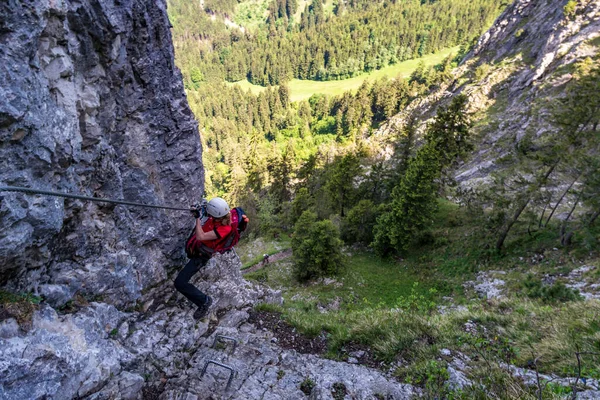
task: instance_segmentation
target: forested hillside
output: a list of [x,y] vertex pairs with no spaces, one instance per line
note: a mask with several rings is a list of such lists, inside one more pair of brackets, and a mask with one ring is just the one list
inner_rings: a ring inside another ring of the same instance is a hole
[[[94,0],[14,0],[0,3],[0,240],[0,399],[169,399],[441,399],[600,399],[600,2],[596,0],[378,0],[140,0],[105,2]],[[183,247],[194,220],[186,204],[217,195],[244,209],[251,221],[234,250],[187,261]],[[194,286],[213,300],[191,305]],[[301,82],[310,82],[300,97],[293,97]]]
[[[198,2],[170,1],[169,8],[177,54],[176,61],[182,70],[190,104],[201,126],[208,193],[221,195],[235,202],[241,202],[258,223],[256,233],[267,234],[291,229],[297,217],[290,214],[290,203],[303,186],[320,207],[318,214],[322,217],[341,212],[344,217],[349,206],[362,199],[380,203],[388,199],[398,177],[398,171],[382,165],[381,144],[371,138],[371,132],[415,99],[451,78],[450,70],[455,67],[470,44],[491,22],[502,6],[493,1],[389,2],[352,2],[324,3],[315,1],[296,11],[294,2],[271,2],[261,23],[248,29],[226,25],[225,21],[240,20],[236,14],[246,3],[204,3],[204,9]],[[315,93],[308,101],[290,103],[290,90],[284,81],[293,77],[324,79],[348,77],[456,44],[462,44],[462,53],[451,56],[435,67],[421,63],[408,79],[382,79],[364,82],[358,90],[334,97]],[[358,166],[340,179],[353,190],[344,194],[341,209],[336,188],[327,188],[320,181],[331,181],[330,174],[343,159]],[[253,69],[265,74],[259,83],[280,83],[256,95],[225,85],[224,80],[257,79]],[[407,137],[398,141],[397,157],[404,163],[411,153],[412,133],[397,133]],[[382,173],[365,175],[361,163],[379,168]],[[355,193],[352,180],[363,181],[361,189]],[[301,65],[307,59],[312,72],[308,75]],[[355,65],[349,70],[344,66]]]
[[295,21],[293,17],[298,6],[296,0],[271,1],[266,21],[254,30],[227,29],[221,18],[234,14],[239,7],[232,2],[220,4],[206,4],[204,9],[197,3],[180,0],[173,0],[169,2],[171,19],[174,25],[174,42],[178,51],[178,62],[188,85],[197,84],[204,79],[224,79],[228,81],[247,79],[253,83],[266,86],[284,83],[292,78],[320,80],[343,79],[464,43],[469,43],[487,28],[504,5],[488,0],[463,1],[459,0],[423,1],[419,0],[401,1],[334,1],[332,13],[325,13],[322,0],[312,0],[301,12],[300,21]]
[[[261,311],[278,313],[303,334],[316,339],[327,336],[327,355],[389,369],[402,381],[418,385],[430,398],[553,398],[587,391],[589,396],[599,395],[597,297],[600,205],[599,168],[600,134],[599,4],[592,1],[554,0],[546,3],[518,0],[512,3],[445,1],[234,2],[195,6],[196,22],[182,25],[184,2],[173,2],[172,19],[190,103],[201,125],[208,190],[246,207],[254,222],[250,236],[257,239],[239,251],[249,267],[256,262],[256,255],[291,246],[293,258],[246,276],[284,290],[287,302],[282,307],[266,307]],[[371,81],[338,97],[315,93],[308,101],[290,102],[289,79],[331,80],[350,77],[458,44],[462,50],[436,65],[419,64],[407,78],[393,77]],[[223,82],[245,79],[267,87],[258,95]],[[504,13],[485,34],[479,37],[503,9]]]

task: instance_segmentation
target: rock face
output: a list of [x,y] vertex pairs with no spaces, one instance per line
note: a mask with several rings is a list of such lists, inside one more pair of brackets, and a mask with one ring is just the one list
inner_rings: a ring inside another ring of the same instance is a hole
[[[282,303],[281,293],[246,282],[241,276],[239,259],[233,251],[216,257],[196,276],[196,285],[215,299],[210,320],[195,322],[192,317],[195,308],[173,288],[172,277],[185,261],[182,246],[191,226],[190,214],[2,192],[0,198],[0,287],[11,292],[32,293],[43,300],[38,306],[27,303],[26,312],[11,311],[8,304],[0,304],[0,399],[111,399],[296,398],[301,397],[300,383],[308,377],[314,380],[311,398],[330,398],[333,383],[341,384],[353,398],[371,398],[376,394],[395,399],[406,399],[414,390],[367,368],[288,352],[271,341],[271,335],[246,322],[255,302]],[[175,67],[165,1],[40,0],[29,2],[11,1],[0,3],[0,186],[20,186],[147,203],[186,206],[199,198],[203,190],[204,174],[197,125],[187,105],[179,73]],[[209,358],[232,364],[237,371],[229,392],[223,390],[218,371],[209,370],[203,378],[200,370]],[[239,340],[238,350],[231,356],[211,347],[217,334],[226,334]]]
[[[75,313],[61,315],[48,305],[43,305],[34,314],[30,329],[25,333],[14,319],[5,320],[0,325],[0,398],[5,399],[148,399],[293,399],[305,397],[302,382],[310,382],[305,388],[312,399],[330,399],[334,390],[342,384],[350,398],[361,399],[383,398],[390,399],[407,399],[418,393],[412,386],[401,384],[377,371],[363,366],[327,360],[282,349],[274,342],[272,333],[247,323],[249,312],[255,301],[281,302],[281,294],[270,289],[251,285],[242,279],[239,260],[233,252],[216,257],[198,274],[196,284],[218,300],[209,319],[196,323],[191,316],[194,311],[190,304],[169,285],[155,288],[146,295],[154,301],[145,312],[123,312],[105,303],[92,303]],[[211,362],[203,376],[202,372],[209,359],[231,367],[236,371],[228,388],[229,371]],[[237,340],[236,349],[230,339],[219,339],[218,335]]]
[[[187,104],[179,71],[175,68],[165,1],[11,1],[0,3],[0,182],[0,186],[11,185],[130,200],[143,203],[187,206],[201,196],[204,179],[197,125]],[[167,277],[166,268],[183,262],[181,244],[189,226],[189,215],[176,211],[163,211],[0,192],[0,284],[15,290],[38,293],[54,306],[61,306],[78,294],[90,299],[106,301],[119,306],[134,304],[144,290]]]
[[515,0],[504,11],[454,72],[455,79],[443,85],[427,97],[411,104],[401,113],[382,126],[376,136],[386,137],[402,129],[411,116],[418,120],[422,132],[426,122],[435,116],[439,106],[447,105],[454,96],[461,93],[469,96],[469,108],[475,122],[472,132],[476,142],[476,153],[455,171],[455,179],[464,187],[472,187],[487,183],[492,172],[504,171],[517,165],[511,158],[519,142],[527,134],[537,137],[550,137],[558,131],[550,122],[548,106],[551,100],[563,95],[565,86],[572,78],[573,65],[589,57],[597,56],[600,52],[600,2],[587,0],[578,1],[575,13],[569,16],[563,11],[567,0]]
[[[232,252],[214,258],[198,275],[196,285],[215,299],[210,320],[197,322],[192,319],[193,307],[173,289],[172,276],[184,263],[182,245],[192,221],[185,213],[119,206],[1,192],[0,201],[0,286],[11,291],[34,293],[44,300],[25,319],[0,313],[0,399],[187,399],[328,399],[343,392],[354,399],[405,399],[419,394],[416,389],[363,366],[304,355],[279,347],[271,334],[247,322],[255,302],[281,303],[281,293],[246,282],[241,276],[239,258]],[[175,69],[165,0],[34,0],[26,2],[7,0],[0,7],[0,185],[22,186],[147,203],[185,206],[201,197],[204,179],[197,126],[186,102],[179,72]],[[494,70],[483,82],[454,82],[406,112],[428,116],[455,93],[469,92],[474,107],[484,111],[497,96],[507,99],[501,113],[491,116],[499,121],[499,136],[518,135],[518,128],[532,124],[532,118],[517,111],[544,90],[539,83],[563,65],[582,59],[598,46],[587,44],[600,33],[597,1],[580,2],[577,16],[568,22],[560,12],[566,1],[517,0],[480,42],[467,64],[507,62],[508,66]],[[459,172],[459,181],[472,181],[495,167],[494,138],[489,138],[476,158]],[[203,376],[202,372],[210,359],[236,369],[227,390],[228,372],[211,363]],[[230,353],[230,341],[213,346],[218,334],[237,339],[237,349]],[[521,58],[525,42],[532,46],[528,62]],[[404,119],[401,115],[383,129],[392,129]],[[453,380],[462,384],[458,366]]]

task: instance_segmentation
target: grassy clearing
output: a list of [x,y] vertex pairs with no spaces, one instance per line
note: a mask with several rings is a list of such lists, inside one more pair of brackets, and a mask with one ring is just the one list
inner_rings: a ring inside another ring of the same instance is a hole
[[[349,79],[334,81],[317,81],[293,79],[288,84],[290,90],[292,102],[308,99],[314,94],[324,94],[332,96],[340,95],[348,91],[356,91],[366,79],[373,81],[385,76],[392,78],[399,76],[408,77],[417,67],[422,60],[427,66],[439,64],[447,55],[458,53],[459,47],[454,48],[443,50],[435,54],[430,55],[417,59],[406,61]],[[239,85],[244,91],[251,90],[252,93],[257,94],[265,90],[265,87],[254,85],[245,80],[226,84],[233,85]]]
[[266,241],[260,238],[256,239],[242,240],[236,247],[236,251],[242,263],[242,270],[250,267],[262,261],[265,253],[271,255],[291,248],[290,239],[284,236],[280,240],[274,241]]
[[304,12],[306,7],[310,4],[310,0],[299,0],[297,3],[297,9],[295,14],[294,15],[294,22],[299,23],[300,23],[301,19],[301,15],[303,11]]
[[372,306],[389,307],[394,307],[401,298],[410,296],[413,292],[417,295],[433,300],[444,294],[450,294],[445,291],[439,292],[436,288],[443,287],[436,278],[429,277],[424,273],[406,268],[395,268],[393,262],[382,260],[369,253],[356,252],[347,258],[347,269],[338,279],[315,282],[307,286],[295,282],[292,271],[292,260],[286,260],[270,264],[264,269],[247,275],[247,279],[253,279],[265,282],[271,286],[286,290],[285,297],[290,303],[290,307],[308,308],[315,308],[319,305],[325,305],[335,302],[340,302],[345,308],[354,310]]
[[323,9],[325,17],[333,15],[334,5],[334,0],[325,0],[323,3]]
[[[366,251],[352,251],[348,254],[346,271],[335,279],[301,285],[293,280],[291,260],[274,263],[247,276],[283,290],[284,306],[263,305],[259,308],[280,312],[289,323],[307,335],[326,334],[328,342],[328,357],[345,360],[347,346],[357,345],[369,348],[375,358],[389,365],[402,364],[394,371],[400,379],[423,387],[426,396],[440,398],[538,398],[533,387],[524,385],[521,379],[507,372],[507,363],[530,371],[536,368],[542,373],[574,378],[579,373],[576,352],[600,353],[600,301],[582,301],[562,286],[568,273],[584,264],[597,267],[586,274],[587,281],[595,282],[600,274],[598,251],[599,228],[578,234],[574,248],[559,248],[557,229],[552,228],[529,235],[525,226],[516,227],[503,256],[486,249],[486,239],[471,214],[451,203],[442,201],[432,229],[423,233],[419,239],[420,244],[403,259],[383,260]],[[479,271],[503,271],[505,298],[501,300],[482,300],[471,290],[462,286],[465,281],[475,280]],[[470,368],[464,373],[476,384],[462,393],[452,393],[447,384],[447,367],[455,357],[464,357]],[[590,355],[582,359],[581,377],[600,379],[600,356]],[[559,398],[573,389],[554,383],[545,386],[542,398]],[[555,279],[558,289],[543,291],[537,285],[542,277]],[[448,307],[443,313],[437,307],[442,305]]]

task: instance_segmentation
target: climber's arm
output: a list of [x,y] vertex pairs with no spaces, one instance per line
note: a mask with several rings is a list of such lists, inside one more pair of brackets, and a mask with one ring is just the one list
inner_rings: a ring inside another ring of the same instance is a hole
[[200,219],[196,219],[196,239],[200,241],[205,241],[214,240],[218,238],[218,237],[215,231],[204,232],[202,229],[202,225],[201,224]]

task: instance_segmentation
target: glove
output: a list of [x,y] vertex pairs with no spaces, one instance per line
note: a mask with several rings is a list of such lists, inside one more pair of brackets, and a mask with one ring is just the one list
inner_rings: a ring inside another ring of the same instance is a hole
[[195,218],[197,219],[200,218],[201,212],[200,213],[200,208],[198,204],[194,204],[193,206],[192,204],[190,211],[194,217]]

